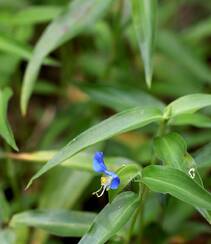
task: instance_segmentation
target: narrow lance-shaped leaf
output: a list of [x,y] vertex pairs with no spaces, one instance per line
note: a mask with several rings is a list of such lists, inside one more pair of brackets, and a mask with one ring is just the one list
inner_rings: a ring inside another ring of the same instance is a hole
[[81,240],[78,244],[103,244],[119,231],[129,220],[132,215],[136,209],[138,205],[138,199],[139,199],[138,195],[132,192],[123,192],[118,195],[111,204],[108,203],[102,211],[97,215],[92,224],[90,229],[89,230]]
[[44,58],[51,52],[64,43],[78,34],[97,21],[106,11],[112,2],[112,0],[106,0],[102,1],[98,0],[75,0],[70,2],[70,4],[66,11],[61,15],[56,18],[47,28],[36,45],[32,59],[28,65],[24,75],[24,79],[22,88],[21,99],[21,110],[24,115],[26,112],[28,101],[33,89],[39,70]]
[[[15,56],[19,57],[25,60],[30,60],[32,56],[32,48],[25,43],[23,43],[13,38],[2,33],[0,33],[0,50],[3,52],[8,53]],[[53,59],[49,58],[45,58],[43,62],[45,64],[46,64],[54,66],[58,65],[58,62]]]
[[10,25],[16,25],[14,26],[21,25],[32,25],[49,21],[56,17],[60,14],[63,9],[62,7],[58,6],[51,6],[45,5],[43,6],[33,6],[27,7],[18,12],[14,13],[14,11],[10,11],[6,12],[5,9],[1,12],[0,13],[0,23],[12,26]]
[[149,87],[151,86],[152,74],[153,70],[152,57],[154,42],[155,36],[156,14],[157,1],[155,0],[132,0],[132,12],[133,22],[141,53],[143,59],[145,72],[146,82]]
[[164,104],[160,101],[147,93],[136,89],[126,88],[124,89],[120,88],[116,88],[105,86],[98,86],[94,85],[96,86],[82,86],[82,90],[83,90],[95,101],[100,104],[110,107],[115,110],[119,112],[120,111],[138,106],[143,106],[143,108],[150,107],[156,107],[160,109],[164,109]]
[[170,119],[171,118],[180,114],[189,113],[193,113],[200,109],[205,108],[203,107],[211,106],[211,95],[207,94],[190,94],[192,95],[187,95],[179,98],[172,102],[166,107],[166,111],[168,111],[169,115]]
[[210,36],[211,32],[211,27],[210,29],[211,23],[211,18],[209,17],[195,24],[190,26],[190,27],[185,29],[182,34],[183,34],[184,38],[188,40],[189,41],[194,42],[198,42],[203,39],[209,36]]
[[0,127],[0,134],[6,141],[11,147],[17,151],[19,151],[18,150],[13,134],[7,119],[7,109],[9,100],[12,95],[12,91],[8,88],[3,89],[5,90],[0,90]]
[[204,82],[211,82],[211,72],[209,68],[206,64],[206,63],[201,60],[196,56],[193,55],[193,51],[189,49],[190,48],[180,41],[179,37],[173,33],[168,31],[160,31],[157,36],[157,41],[156,43],[158,47],[164,54],[172,59],[177,63],[181,65],[195,76],[199,81]]
[[142,176],[143,183],[147,185],[151,190],[158,192],[164,193],[168,193],[177,198],[195,207],[202,208],[209,210],[211,210],[211,194],[194,181],[187,175],[181,171],[167,166],[156,166],[148,166],[144,168]]
[[187,113],[183,114],[181,114],[177,116],[176,116],[169,121],[169,124],[172,125],[179,126],[190,125],[201,128],[211,128],[211,118],[208,117],[208,116],[198,113],[193,114]]
[[47,209],[49,210],[38,210],[28,211],[16,214],[12,217],[10,224],[11,227],[17,227],[22,225],[34,227],[42,229],[52,234],[60,236],[66,236],[79,237],[83,235],[87,231],[96,215],[96,214],[88,212],[73,211],[59,210],[53,210]]
[[62,149],[50,160],[33,176],[28,185],[28,187],[31,185],[32,181],[40,176],[52,168],[66,160],[87,147],[114,136],[119,134],[125,132],[135,129],[140,128],[152,122],[158,121],[162,119],[162,115],[159,110],[150,108],[146,109],[138,108],[130,109],[117,114],[111,117],[92,127],[81,134],[75,138]]

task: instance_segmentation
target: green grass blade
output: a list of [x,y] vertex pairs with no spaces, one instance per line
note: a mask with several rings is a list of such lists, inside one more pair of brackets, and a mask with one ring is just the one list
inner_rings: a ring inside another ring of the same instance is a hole
[[158,33],[157,44],[158,47],[162,52],[164,54],[175,61],[177,63],[178,63],[184,67],[203,83],[206,82],[211,82],[211,72],[208,66],[201,60],[197,57],[198,56],[193,55],[193,51],[179,39],[179,37],[173,33],[168,31],[162,31]]
[[[3,52],[11,54],[21,58],[25,60],[30,60],[32,57],[32,48],[25,43],[18,41],[13,38],[2,33],[0,33],[0,50]],[[58,62],[53,59],[49,58],[45,58],[43,62],[45,64],[50,65],[54,65],[52,66],[58,65]]]
[[15,13],[4,10],[0,11],[0,20],[1,24],[12,25],[16,25],[14,26],[21,25],[33,25],[46,22],[51,20],[58,16],[61,12],[62,12],[63,8],[59,6],[49,6],[45,5],[47,6],[32,6],[22,9],[22,10]]
[[8,88],[4,88],[6,89],[0,90],[0,127],[0,134],[4,139],[14,150],[18,151],[18,147],[17,146],[11,129],[7,119],[7,110],[9,99],[11,98],[12,94],[12,90]]
[[188,41],[197,42],[210,36],[211,32],[211,18],[209,17],[205,19],[204,19],[201,21],[193,25],[192,25],[188,28],[183,31],[184,38],[188,40]]
[[157,2],[156,0],[132,0],[132,11],[133,23],[138,41],[138,42],[143,60],[144,64],[146,82],[149,88],[151,86],[153,67],[152,56],[155,37],[156,16]]
[[82,88],[90,97],[92,99],[98,103],[112,108],[113,109],[117,111],[121,111],[130,108],[138,106],[143,106],[143,108],[150,107],[156,107],[160,109],[164,109],[164,104],[160,101],[147,93],[146,92],[135,89],[128,88],[124,89],[122,88],[116,88],[105,86],[98,86],[94,85],[96,86],[83,86]]
[[153,122],[158,121],[162,118],[162,114],[159,110],[150,108],[146,109],[138,108],[130,109],[117,114],[109,118],[94,126],[82,133],[71,141],[62,149],[50,160],[33,176],[28,185],[28,188],[31,182],[52,168],[66,160],[82,150],[101,141],[105,140],[119,134],[135,129],[140,128],[144,126]]
[[51,52],[64,43],[77,35],[96,22],[106,11],[112,2],[112,0],[106,0],[102,1],[96,0],[76,0],[71,2],[69,6],[65,12],[61,15],[56,18],[47,28],[39,40],[35,48],[32,59],[28,65],[24,75],[21,97],[21,110],[24,115],[26,112],[28,101],[32,92],[39,70],[44,58]]

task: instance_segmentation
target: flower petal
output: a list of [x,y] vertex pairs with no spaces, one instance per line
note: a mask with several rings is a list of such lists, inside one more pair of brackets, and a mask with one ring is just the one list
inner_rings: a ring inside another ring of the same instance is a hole
[[104,162],[103,157],[104,157],[103,152],[96,152],[93,159],[93,167],[94,171],[99,172],[105,172],[107,169]]
[[116,175],[112,180],[110,185],[110,189],[117,189],[120,183],[120,178]]

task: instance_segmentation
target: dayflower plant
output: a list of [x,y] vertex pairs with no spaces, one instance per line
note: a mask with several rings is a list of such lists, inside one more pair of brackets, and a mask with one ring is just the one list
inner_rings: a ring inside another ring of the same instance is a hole
[[93,193],[97,195],[97,197],[101,197],[104,194],[105,190],[113,189],[117,189],[120,183],[120,179],[118,176],[118,175],[111,171],[108,171],[106,166],[104,162],[104,156],[103,152],[96,152],[93,159],[93,170],[99,173],[103,173],[107,176],[102,176],[101,179],[101,185],[100,189]]

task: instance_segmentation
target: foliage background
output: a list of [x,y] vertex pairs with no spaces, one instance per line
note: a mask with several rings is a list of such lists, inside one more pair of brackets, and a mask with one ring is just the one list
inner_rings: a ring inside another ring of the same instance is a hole
[[[35,87],[25,86],[33,92],[26,109],[23,104],[24,97],[23,80],[26,81],[26,67],[33,54],[34,48],[46,29],[59,15],[63,16],[68,7],[69,0],[41,0],[0,0],[0,7],[0,121],[1,146],[0,211],[1,230],[0,235],[0,243],[77,243],[87,230],[95,215],[92,214],[85,216],[85,212],[98,212],[109,202],[106,195],[99,199],[91,195],[99,186],[99,177],[92,172],[91,164],[93,153],[97,150],[103,150],[107,158],[108,165],[116,170],[126,162],[135,162],[143,167],[148,165],[151,160],[153,139],[157,133],[158,125],[154,123],[132,131],[112,137],[88,148],[69,160],[68,167],[59,166],[51,170],[34,182],[28,190],[24,190],[31,177],[39,170],[41,166],[72,139],[83,131],[118,112],[138,106],[145,109],[151,107],[163,109],[164,104],[168,104],[181,96],[197,93],[210,93],[211,72],[210,67],[211,50],[210,46],[211,30],[211,2],[198,0],[159,0],[157,6],[157,19],[153,58],[153,75],[151,89],[146,85],[143,60],[140,55],[139,46],[132,23],[129,0],[112,1],[96,21],[87,26],[88,20],[85,19],[85,28],[70,28],[71,32],[66,41],[56,42],[59,33],[53,31],[41,47],[37,60],[43,55],[45,60],[35,80]],[[142,230],[142,239],[149,243],[207,243],[211,237],[209,224],[191,206],[168,195],[150,193],[144,207]],[[184,114],[171,120],[166,132],[177,132],[185,139],[188,151],[195,160],[206,189],[210,189],[210,163],[211,133],[210,107],[198,106],[203,110],[196,114]],[[110,243],[121,243],[128,240],[125,234],[129,224],[116,229],[115,222],[110,231]],[[132,244],[141,231],[137,221],[133,231],[129,233]],[[29,216],[15,215],[27,210],[34,210]],[[80,211],[81,216],[75,216],[70,210]],[[20,152],[16,154],[8,144],[15,149],[17,144]],[[76,8],[71,17],[76,19],[78,13]],[[21,115],[20,105],[22,99],[22,112],[27,112],[25,116]],[[8,124],[7,118],[13,131],[14,139]],[[131,190],[135,187],[131,183],[127,189]],[[79,1],[78,7],[83,6],[83,1]],[[200,97],[195,103],[200,104]],[[180,103],[180,108],[187,104]],[[61,225],[65,222],[67,229]],[[35,209],[45,209],[40,212]],[[116,125],[117,130],[122,126]],[[71,215],[61,211],[68,211]]]

